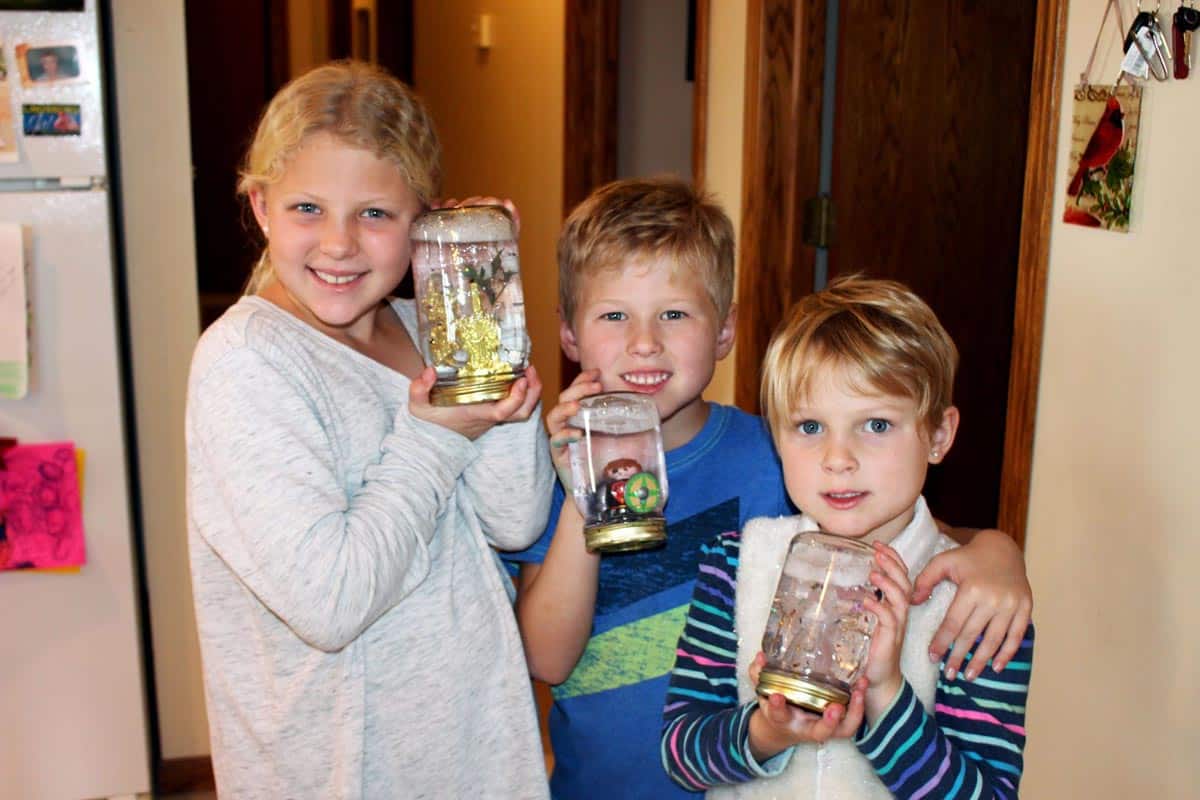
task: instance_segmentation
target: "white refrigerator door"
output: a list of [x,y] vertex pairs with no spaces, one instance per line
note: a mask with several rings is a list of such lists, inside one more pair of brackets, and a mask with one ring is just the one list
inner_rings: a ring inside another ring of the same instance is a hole
[[149,791],[149,763],[128,488],[129,475],[125,443],[107,193],[100,191],[0,193],[0,221],[25,224],[31,235],[28,288],[32,314],[30,390],[22,400],[0,400],[0,434],[31,442],[71,440],[86,452],[82,494],[87,563],[77,574],[0,571],[0,797],[26,800],[106,797]]
[[[87,0],[84,12],[0,12],[0,26],[20,158],[17,163],[0,163],[0,178],[53,177],[72,179],[104,175],[106,171],[102,87],[105,78],[102,74],[96,0]],[[36,49],[40,46],[75,46],[79,70],[78,79],[72,82],[23,86],[15,56],[16,46],[25,43]],[[27,105],[77,104],[80,108],[81,133],[77,136],[22,136],[22,106]]]

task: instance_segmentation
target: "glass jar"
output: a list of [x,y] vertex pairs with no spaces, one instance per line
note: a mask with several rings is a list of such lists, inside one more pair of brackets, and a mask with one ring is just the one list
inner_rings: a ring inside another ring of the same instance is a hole
[[580,439],[568,446],[574,500],[584,519],[585,544],[590,551],[607,553],[640,550],[666,543],[666,525],[663,510],[669,494],[659,416],[652,398],[635,393],[617,392],[596,395],[580,400],[580,409],[568,423],[580,432]]
[[820,714],[830,703],[848,704],[852,687],[862,673],[878,618],[863,608],[863,600],[868,596],[879,596],[868,578],[875,561],[872,547],[860,541],[818,532],[805,532],[792,538],[773,600],[762,644],[766,662],[756,687],[759,695],[782,694],[790,703]]
[[431,403],[442,406],[493,401],[505,397],[512,383],[525,372],[531,345],[525,328],[525,313],[514,222],[505,208],[498,206],[476,206],[432,210],[421,215],[411,224],[412,262],[418,319],[419,346],[426,364],[435,368],[438,378],[431,392]]

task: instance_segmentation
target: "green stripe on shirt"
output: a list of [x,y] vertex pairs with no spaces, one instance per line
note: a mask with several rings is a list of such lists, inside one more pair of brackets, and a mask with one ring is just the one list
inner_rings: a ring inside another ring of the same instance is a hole
[[553,689],[553,695],[559,701],[572,697],[592,694],[637,683],[670,673],[675,661],[675,649],[662,643],[677,641],[689,606],[684,604],[652,616],[637,620],[592,637],[579,662],[567,681]]

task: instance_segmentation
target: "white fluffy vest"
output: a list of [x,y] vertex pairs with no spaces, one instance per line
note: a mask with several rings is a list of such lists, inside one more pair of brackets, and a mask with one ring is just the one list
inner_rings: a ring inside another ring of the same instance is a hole
[[[744,704],[757,697],[748,677],[749,664],[759,650],[775,590],[791,538],[798,532],[818,530],[815,522],[805,514],[797,517],[751,520],[742,532],[737,580],[735,625],[738,638],[737,672],[739,701]],[[791,800],[890,800],[891,795],[850,739],[842,739],[821,745],[801,744],[795,748],[784,771],[776,777],[709,790],[708,798],[787,798]],[[929,661],[928,648],[954,594],[954,585],[943,581],[924,605],[910,607],[900,669],[927,710],[932,711],[939,667]],[[907,564],[910,578],[915,578],[934,555],[957,545],[938,531],[923,498],[918,499],[913,520],[891,543]]]

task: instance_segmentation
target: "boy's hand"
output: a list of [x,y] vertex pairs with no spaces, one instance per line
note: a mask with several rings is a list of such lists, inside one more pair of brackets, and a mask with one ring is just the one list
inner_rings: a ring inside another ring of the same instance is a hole
[[[820,716],[789,704],[781,694],[758,698],[758,708],[749,720],[749,743],[751,752],[760,764],[787,748],[804,742],[821,743],[833,738],[850,738],[862,724],[867,681],[861,677],[853,690],[848,705],[830,704]],[[749,667],[749,678],[756,686],[766,658],[760,651]]]
[[568,455],[568,444],[579,441],[582,431],[568,426],[570,418],[580,410],[580,399],[599,393],[602,388],[599,378],[600,372],[596,368],[581,372],[570,385],[560,394],[558,404],[547,413],[545,422],[550,441],[552,459],[557,473],[565,492],[569,496],[572,492],[572,481]]
[[912,601],[917,604],[927,600],[938,583],[948,579],[958,586],[955,597],[931,643],[930,658],[935,662],[946,657],[946,679],[954,680],[963,662],[978,638],[983,635],[964,674],[969,681],[979,676],[990,659],[995,671],[1000,672],[1018,651],[1032,612],[1032,594],[1021,552],[1012,538],[998,530],[980,530],[965,546],[938,554],[916,578]]
[[430,400],[430,392],[437,379],[435,369],[427,366],[410,385],[409,410],[414,417],[442,426],[474,441],[495,425],[500,423],[526,420],[530,417],[541,395],[542,384],[535,368],[530,364],[523,376],[512,384],[506,397],[498,401],[441,407],[433,405]]
[[892,702],[901,689],[903,679],[900,669],[900,657],[905,636],[910,597],[912,590],[908,577],[908,570],[899,554],[891,547],[880,542],[873,542],[876,569],[870,574],[870,582],[882,592],[882,600],[870,596],[863,601],[864,608],[878,617],[878,625],[872,639],[864,676],[869,683],[866,695],[866,715],[869,722],[874,723]]

